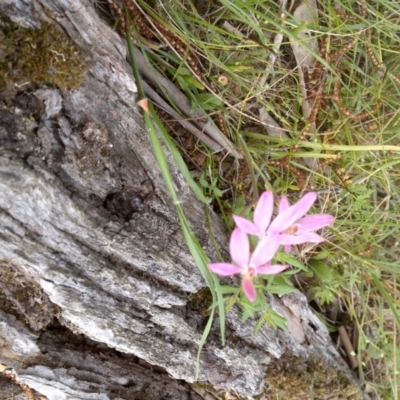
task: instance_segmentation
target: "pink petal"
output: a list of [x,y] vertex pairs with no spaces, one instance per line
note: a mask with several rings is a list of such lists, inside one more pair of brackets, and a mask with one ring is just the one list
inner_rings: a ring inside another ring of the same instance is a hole
[[243,291],[248,299],[253,303],[256,298],[257,294],[253,283],[252,280],[247,279],[243,279],[242,282],[242,287]]
[[255,249],[251,257],[249,266],[256,268],[265,264],[273,258],[279,248],[280,242],[278,242],[278,235],[267,235],[260,240]]
[[293,223],[297,221],[307,213],[317,199],[317,195],[316,192],[309,192],[300,199],[297,203],[292,206],[295,210],[294,214],[292,215],[293,221],[289,226],[293,224]]
[[285,245],[284,248],[285,253],[290,253],[292,248],[292,246],[290,245]]
[[[290,227],[292,224],[290,219],[295,210],[292,209],[293,206],[292,206],[277,215],[276,217],[271,223],[268,229],[268,233],[275,234],[273,233],[278,233],[282,232]],[[288,224],[288,220],[289,222],[291,224]]]
[[240,272],[241,272],[241,268],[235,265],[228,263],[211,263],[213,264],[208,264],[208,268],[215,273],[222,276],[228,276],[236,274]]
[[139,106],[143,109],[146,114],[148,114],[150,113],[149,109],[148,100],[149,99],[145,98],[143,99],[142,99],[136,103]]
[[258,236],[261,234],[260,230],[255,224],[248,220],[244,218],[239,216],[233,215],[233,218],[235,222],[237,227],[242,231],[248,234],[256,235]]
[[300,225],[302,230],[311,231],[317,230],[333,223],[335,219],[332,215],[324,214],[313,214],[315,215],[310,215],[305,217],[298,221]]
[[277,274],[283,271],[289,267],[289,265],[266,265],[268,266],[256,268],[256,270],[258,274],[266,274],[270,275]]
[[231,235],[230,242],[230,254],[233,261],[239,266],[243,268],[247,266],[249,262],[250,250],[250,246],[248,237],[246,233],[242,231],[238,228],[235,228]]
[[286,230],[307,213],[314,203],[317,197],[316,192],[310,192],[305,195],[295,204],[291,206],[278,215],[271,224],[269,230],[271,232],[282,232]]
[[290,204],[286,196],[282,195],[280,199],[278,211],[278,215],[279,214],[290,207]]
[[265,233],[270,223],[273,211],[274,201],[273,191],[265,191],[261,196],[259,200],[255,209],[254,216],[254,220],[255,224],[260,228],[261,233]]
[[283,245],[290,245],[301,244],[309,242],[314,243],[319,243],[325,241],[325,239],[319,235],[316,234],[312,232],[300,230],[295,234],[281,234],[278,239],[279,243]]
[[325,238],[313,232],[305,231],[301,229],[299,229],[299,230],[297,233],[307,239],[307,242],[314,243],[320,243],[325,241]]

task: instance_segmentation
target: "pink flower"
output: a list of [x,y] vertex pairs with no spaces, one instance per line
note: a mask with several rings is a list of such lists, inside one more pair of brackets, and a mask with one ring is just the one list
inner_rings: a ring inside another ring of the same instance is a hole
[[215,273],[222,276],[228,276],[239,273],[242,275],[242,288],[248,299],[252,302],[256,299],[256,290],[253,283],[253,279],[259,274],[276,274],[288,268],[288,265],[271,265],[270,261],[273,257],[278,249],[279,245],[276,235],[272,235],[259,241],[252,255],[250,257],[250,244],[247,234],[237,227],[231,235],[230,244],[230,253],[234,264],[228,263],[213,263],[208,265],[209,269]]
[[304,196],[295,204],[291,206],[288,200],[285,196],[281,197],[279,206],[278,215],[270,225],[268,229],[268,234],[279,234],[278,239],[278,243],[285,245],[285,251],[288,252],[291,250],[291,245],[304,243],[308,242],[317,243],[323,242],[325,239],[319,235],[313,232],[314,231],[327,226],[333,223],[335,219],[333,216],[326,214],[317,214],[305,216],[314,203],[317,197],[316,192],[310,192]]
[[137,105],[141,107],[147,115],[148,114],[150,113],[149,109],[148,100],[149,99],[145,98],[137,102]]
[[232,215],[237,227],[241,229],[244,233],[255,235],[261,238],[265,235],[272,216],[274,203],[273,191],[265,191],[261,196],[259,200],[255,209],[254,216],[254,223],[240,216]]

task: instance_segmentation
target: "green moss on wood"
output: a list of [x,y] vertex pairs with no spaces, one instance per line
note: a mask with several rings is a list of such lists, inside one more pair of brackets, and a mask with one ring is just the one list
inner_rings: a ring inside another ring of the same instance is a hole
[[11,85],[23,88],[30,84],[41,84],[64,89],[71,89],[79,86],[87,68],[87,64],[82,54],[69,38],[61,31],[51,24],[43,23],[41,29],[32,30],[23,28],[0,15],[0,91],[10,88]]
[[188,309],[191,311],[195,311],[199,313],[203,317],[208,317],[210,314],[210,307],[212,304],[212,295],[210,290],[208,287],[204,287],[194,294],[188,303]]
[[[362,394],[359,387],[347,377],[345,373],[337,369],[326,364],[322,358],[312,357],[305,359],[299,357],[283,355],[280,359],[272,359],[268,367],[265,377],[263,394],[254,398],[258,399],[281,400],[326,400],[330,399],[341,400],[362,400]],[[195,382],[193,386],[207,391],[222,399],[227,398],[225,393],[215,390],[209,382]],[[230,393],[228,399],[242,400],[246,400],[238,394]]]
[[280,359],[273,359],[269,365],[265,379],[265,389],[263,394],[272,399],[298,400],[325,399],[350,400],[361,400],[362,396],[359,388],[341,371],[326,364],[323,359],[314,357],[307,359],[303,359],[299,357],[283,355]]

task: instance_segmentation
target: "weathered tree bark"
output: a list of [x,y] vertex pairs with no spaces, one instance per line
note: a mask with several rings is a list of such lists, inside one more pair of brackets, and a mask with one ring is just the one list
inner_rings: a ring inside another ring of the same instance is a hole
[[[49,34],[48,26],[56,27],[66,38],[56,40],[79,55],[80,61],[72,66],[70,74],[76,74],[76,84],[62,80],[46,86],[28,75],[24,83],[9,75],[5,79],[6,86],[0,94],[0,332],[0,362],[12,368],[18,380],[51,399],[202,399],[205,393],[193,385],[198,345],[208,316],[204,314],[204,282],[185,244],[172,203],[159,172],[137,107],[135,85],[127,63],[124,43],[97,15],[90,2],[83,0],[0,0],[0,9],[3,32],[10,19],[20,27],[19,35],[25,28]],[[241,322],[239,310],[235,309],[227,315],[227,345],[222,348],[217,321],[202,352],[199,380],[208,391],[231,391],[243,397],[309,399],[357,399],[362,397],[356,381],[332,345],[327,330],[310,310],[303,295],[296,293],[279,298],[272,296],[268,300],[273,309],[288,319],[289,332],[264,326],[256,337],[252,336],[254,321]],[[176,186],[195,233],[211,258],[216,259],[207,228],[203,207],[193,196],[171,161],[170,164]],[[211,213],[214,234],[221,248],[226,248],[227,238],[219,219]],[[40,45],[29,42],[33,52]]]

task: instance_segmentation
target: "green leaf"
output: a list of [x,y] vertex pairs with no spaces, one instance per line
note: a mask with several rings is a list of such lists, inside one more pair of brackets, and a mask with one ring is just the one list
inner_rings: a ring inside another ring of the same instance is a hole
[[175,144],[166,131],[165,128],[159,119],[151,104],[150,108],[152,115],[157,127],[163,136],[163,138],[179,169],[182,174],[192,190],[198,199],[202,202],[206,204],[211,204],[211,198],[205,197],[202,191],[199,186],[194,180],[186,164],[181,155],[177,149]]
[[280,263],[284,264],[288,264],[298,268],[303,271],[307,271],[308,269],[307,267],[291,254],[287,253],[279,252],[276,257]]
[[269,278],[268,283],[265,287],[264,285],[264,290],[269,293],[276,294],[286,294],[294,292],[296,290],[293,286],[292,282],[289,279],[282,275],[274,275]]
[[[305,29],[307,29],[310,24],[311,23],[307,21],[305,22],[304,22],[297,27],[291,30],[292,35],[297,38],[298,33],[304,30]],[[301,39],[297,39],[300,41],[301,41]]]
[[210,185],[206,179],[205,175],[205,171],[203,171],[200,177],[199,182],[201,186],[207,189],[211,186]]
[[245,199],[244,195],[240,194],[236,199],[235,203],[232,206],[232,213],[236,215],[242,215],[242,210],[244,209],[245,205]]
[[212,94],[210,93],[201,93],[193,96],[196,100],[198,104],[204,111],[211,110],[215,111],[216,108],[221,106],[222,104],[222,100],[221,100]]
[[314,290],[314,297],[318,299],[319,299],[321,305],[328,304],[334,301],[335,297],[332,292],[328,289],[322,289],[318,287],[317,286]]
[[213,192],[216,197],[222,197],[223,195],[223,193],[218,187],[214,186],[213,188]]
[[220,285],[220,287],[219,287],[222,294],[237,294],[240,289],[238,287],[234,287],[225,285]]
[[275,284],[270,286],[269,285],[267,292],[272,294],[276,294],[280,295],[292,293],[293,292],[297,290],[293,287],[286,285],[281,285],[277,284],[276,286]]
[[311,264],[313,271],[314,269],[315,274],[320,281],[327,283],[329,283],[333,281],[335,277],[334,278],[334,273],[332,272],[332,268],[328,266],[328,265],[321,261],[311,259],[310,264]]
[[182,75],[178,76],[178,78],[179,80],[184,82],[185,84],[181,86],[193,86],[200,90],[204,90],[205,89],[203,85],[199,80],[191,75]]
[[253,332],[254,335],[256,335],[261,327],[263,322],[275,329],[280,328],[286,331],[288,330],[286,319],[272,310],[268,305],[266,311],[262,314],[262,315],[257,323]]

